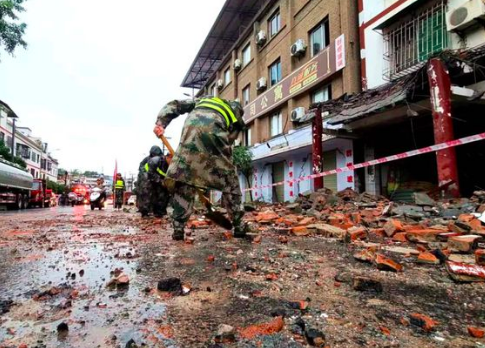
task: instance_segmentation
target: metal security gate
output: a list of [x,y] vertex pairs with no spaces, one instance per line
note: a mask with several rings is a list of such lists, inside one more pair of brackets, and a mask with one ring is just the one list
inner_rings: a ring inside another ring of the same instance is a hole
[[[272,175],[273,183],[275,183],[280,182],[285,180],[284,175],[285,162],[283,160],[282,162],[278,162],[273,164],[272,167]],[[285,185],[279,185],[273,187],[273,202],[284,202],[284,189]]]
[[[325,152],[323,154],[323,170],[325,171],[332,170],[337,168],[336,154],[336,150]],[[329,175],[324,177],[324,187],[330,189],[335,193],[337,192],[337,174],[332,174],[334,175]]]

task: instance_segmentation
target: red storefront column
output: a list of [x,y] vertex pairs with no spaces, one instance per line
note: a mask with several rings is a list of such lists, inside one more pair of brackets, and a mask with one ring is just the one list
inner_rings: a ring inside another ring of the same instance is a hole
[[[321,173],[323,170],[323,159],[322,144],[323,124],[321,112],[321,108],[317,108],[315,115],[312,121],[312,147],[313,169],[313,174]],[[323,177],[319,177],[314,179],[314,189],[315,191],[324,187],[324,182]]]
[[[441,60],[437,58],[430,59],[428,67],[428,76],[430,87],[435,144],[442,143],[448,141],[454,140],[453,125],[451,115],[451,82],[447,68]],[[439,187],[451,181],[455,182],[447,187],[447,192],[454,197],[460,197],[455,147],[443,150],[437,151],[437,163]]]

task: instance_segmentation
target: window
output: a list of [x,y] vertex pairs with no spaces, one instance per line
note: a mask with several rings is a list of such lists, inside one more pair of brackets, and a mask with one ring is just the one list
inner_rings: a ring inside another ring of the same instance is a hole
[[270,18],[268,22],[268,27],[269,37],[272,37],[278,33],[281,28],[281,16],[279,10],[279,8]]
[[251,129],[249,126],[248,128],[244,133],[244,145],[247,146],[251,146],[252,144],[251,133]]
[[13,144],[12,146],[13,142],[13,138],[11,136],[7,136],[7,140],[6,144],[11,150],[13,146]]
[[[38,190],[38,188],[40,185],[39,183],[35,183],[34,181],[33,186],[33,190]],[[31,174],[35,179],[35,169],[31,168]]]
[[30,159],[34,162],[36,162],[36,155],[33,151],[31,154],[29,154]]
[[432,55],[449,47],[450,41],[446,26],[446,1],[442,0],[429,7],[419,10],[418,14],[408,21],[398,23],[389,28],[383,30],[385,45],[384,59],[388,62],[388,66],[384,72],[385,77],[390,80],[398,78],[415,70]]
[[46,159],[42,159],[41,162],[41,169],[46,170],[47,166],[46,165],[47,160]]
[[247,85],[243,90],[242,92],[243,106],[245,106],[249,104],[250,100],[250,85]]
[[226,87],[231,81],[231,77],[230,68],[227,68],[224,73],[224,83]]
[[246,65],[250,62],[251,58],[251,45],[250,43],[243,49],[242,54],[242,61],[244,67]]
[[214,97],[218,96],[217,95],[217,89],[216,84],[213,84],[210,88],[210,94]]
[[278,83],[282,79],[281,66],[281,62],[279,58],[278,60],[269,67],[270,85],[272,86]]
[[313,57],[321,51],[327,46],[329,45],[329,24],[327,19],[322,22],[315,28],[310,32],[310,38],[311,56]]
[[273,114],[270,119],[270,133],[271,137],[277,136],[283,132],[282,125],[282,116],[281,112],[276,112],[278,113]]
[[4,141],[5,137],[5,134],[2,132],[0,132],[0,141]]
[[[16,155],[21,157],[25,159],[30,159],[31,155],[31,151],[29,147],[23,144],[16,144]],[[33,153],[32,154],[33,156]]]
[[311,103],[318,103],[327,101],[331,98],[330,87],[329,85],[326,86],[313,92],[311,96]]

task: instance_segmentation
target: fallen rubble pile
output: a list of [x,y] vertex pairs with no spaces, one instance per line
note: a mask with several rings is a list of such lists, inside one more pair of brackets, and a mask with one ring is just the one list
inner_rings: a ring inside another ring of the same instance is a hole
[[281,243],[287,243],[287,236],[302,236],[318,235],[328,238],[335,238],[356,248],[354,258],[360,261],[374,264],[378,270],[398,272],[404,271],[404,266],[394,258],[396,254],[401,258],[421,264],[443,266],[455,282],[485,282],[485,191],[478,191],[469,199],[461,199],[436,202],[424,193],[415,193],[415,204],[401,204],[365,193],[359,194],[349,188],[334,195],[329,189],[323,189],[313,193],[300,197],[292,204],[273,206],[263,206],[257,211],[247,213],[246,220],[256,225],[260,231],[270,230],[280,235]]

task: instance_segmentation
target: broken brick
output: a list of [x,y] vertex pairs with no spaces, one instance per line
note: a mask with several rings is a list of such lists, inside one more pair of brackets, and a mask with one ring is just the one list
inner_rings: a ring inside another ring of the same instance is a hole
[[393,238],[392,236],[393,241],[400,242],[407,242],[406,233],[407,232],[400,232],[395,234],[394,234]]
[[253,339],[257,336],[264,335],[271,335],[281,331],[284,326],[284,322],[283,317],[279,316],[267,323],[258,324],[249,326],[245,328],[240,328],[238,331],[240,336],[245,339],[249,339],[249,340]]
[[435,255],[430,252],[421,252],[418,257],[417,261],[419,262],[417,263],[434,264],[440,264],[440,259],[438,259]]
[[437,322],[431,318],[425,315],[417,313],[414,313],[410,315],[410,323],[423,329],[424,331],[429,332],[433,330],[438,323],[439,322]]
[[315,218],[311,217],[306,217],[302,219],[298,224],[300,226],[306,226],[315,222]]
[[358,240],[362,240],[367,238],[367,232],[365,228],[363,227],[353,227],[349,229],[348,230],[346,234],[346,241],[349,242],[353,242]]
[[209,262],[213,262],[215,261],[215,257],[214,255],[210,255],[207,257],[207,261]]
[[395,261],[380,254],[377,254],[376,257],[375,261],[378,269],[380,270],[387,271],[399,272],[403,270],[403,266]]
[[464,235],[462,236],[458,236],[449,238],[448,241],[448,245],[447,243],[449,249],[456,251],[468,253],[473,251],[476,247],[478,241],[481,237],[480,236],[472,235]]
[[407,230],[406,232],[406,236],[409,241],[420,243],[424,243],[433,242],[437,240],[438,235],[443,233],[443,231],[442,230],[434,229],[416,229],[412,230]]
[[284,244],[288,243],[288,238],[285,236],[279,236],[278,239],[280,242],[280,243]]
[[271,223],[275,220],[279,218],[279,215],[274,212],[270,211],[265,211],[267,212],[262,212],[257,215],[256,217],[256,221],[263,224]]
[[389,219],[383,227],[386,233],[389,237],[391,237],[397,232],[405,231],[404,230],[402,223],[398,220],[394,219]]
[[364,249],[354,254],[354,258],[359,261],[370,263],[374,262],[375,258],[376,257],[374,252],[368,249]]
[[485,330],[480,328],[474,327],[469,327],[467,328],[469,335],[475,338],[483,338],[485,335]]
[[476,265],[447,261],[446,264],[446,268],[448,272],[452,279],[458,282],[477,282],[477,281],[481,282],[485,281],[485,266]]
[[292,230],[291,230],[294,235],[299,236],[307,236],[311,233],[308,230],[306,226],[296,226],[298,227],[293,227]]
[[479,249],[475,251],[475,260],[478,265],[485,266],[485,249]]

